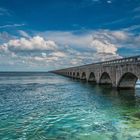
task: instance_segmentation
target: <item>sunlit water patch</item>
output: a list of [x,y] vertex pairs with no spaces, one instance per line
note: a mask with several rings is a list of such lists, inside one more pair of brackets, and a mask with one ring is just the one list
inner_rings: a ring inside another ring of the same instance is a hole
[[1,76],[0,79],[0,139],[3,140],[48,140],[116,140],[140,140],[140,98],[136,95],[140,92],[138,90],[134,91],[130,90],[128,91],[124,90],[120,91],[112,90],[111,88],[104,86],[97,86],[83,82],[78,81],[52,74],[45,73],[41,74],[35,74],[31,74],[25,75],[15,75]]

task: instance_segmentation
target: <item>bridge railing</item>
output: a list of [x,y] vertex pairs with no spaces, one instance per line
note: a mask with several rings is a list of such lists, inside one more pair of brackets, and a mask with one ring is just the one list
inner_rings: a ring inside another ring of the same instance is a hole
[[109,65],[110,64],[114,64],[127,63],[133,63],[140,62],[140,56],[133,56],[135,57],[130,57],[119,59],[109,61],[101,62],[101,64]]
[[73,67],[61,69],[62,70],[56,70],[55,73],[56,71],[61,73],[63,71],[67,71],[68,69],[68,72],[70,68],[72,72],[73,71],[74,71],[78,69],[83,69],[87,67],[101,65],[105,65],[109,66],[110,65],[120,64],[124,64],[128,63],[126,64],[133,63],[140,63],[140,54],[139,56],[129,57],[118,59],[108,61],[93,63],[80,66]]
[[103,65],[110,65],[121,64],[128,63],[126,64],[131,63],[140,63],[140,56],[135,56],[133,57],[129,57],[118,59],[106,61],[94,63],[80,66],[76,67],[73,67],[73,69],[77,69],[77,68],[81,69],[92,66]]

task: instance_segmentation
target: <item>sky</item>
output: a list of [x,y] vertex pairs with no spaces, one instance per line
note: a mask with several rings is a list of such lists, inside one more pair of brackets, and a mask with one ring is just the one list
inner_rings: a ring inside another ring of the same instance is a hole
[[0,0],[0,71],[48,71],[52,70],[98,62],[108,60],[131,56],[140,55],[140,0]]

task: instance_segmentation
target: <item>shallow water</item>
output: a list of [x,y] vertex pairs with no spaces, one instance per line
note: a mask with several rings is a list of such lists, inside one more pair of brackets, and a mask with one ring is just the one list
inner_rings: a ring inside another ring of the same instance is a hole
[[140,105],[139,90],[133,91],[132,90],[126,91],[119,91],[113,90],[109,87],[105,86],[98,86],[91,84],[74,80],[53,74],[45,73],[31,74],[33,73],[25,74],[15,74],[10,75],[6,74],[0,76],[0,140],[68,140],[140,140],[140,114],[137,112],[140,112]]

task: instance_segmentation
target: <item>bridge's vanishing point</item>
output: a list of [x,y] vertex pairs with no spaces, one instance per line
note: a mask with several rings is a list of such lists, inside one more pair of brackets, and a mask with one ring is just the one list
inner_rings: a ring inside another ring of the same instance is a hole
[[135,85],[138,79],[140,79],[140,56],[133,56],[135,57],[130,57],[126,58],[107,61],[96,63],[85,65],[63,69],[52,71],[54,73],[69,77],[71,78],[84,80],[88,82],[93,82],[100,85],[109,84],[116,88],[131,89],[135,88]]

